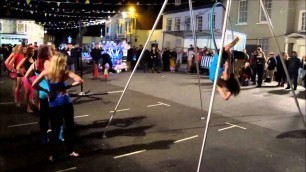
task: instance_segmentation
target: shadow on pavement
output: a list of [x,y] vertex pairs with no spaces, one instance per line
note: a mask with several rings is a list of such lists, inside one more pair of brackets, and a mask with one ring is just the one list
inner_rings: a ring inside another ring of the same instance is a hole
[[[178,86],[183,86],[194,85],[198,85],[198,83],[179,83]],[[203,83],[202,81],[201,86],[213,86],[213,83]]]
[[281,139],[286,138],[304,139],[306,138],[306,130],[293,130],[295,131],[290,131],[282,133],[275,138]]
[[115,148],[103,149],[97,149],[95,150],[91,149],[81,150],[82,156],[82,157],[91,156],[98,154],[109,155],[120,155],[132,152],[143,150],[148,150],[165,149],[169,149],[170,147],[170,145],[174,144],[174,140],[163,140],[161,141],[156,141],[151,143],[143,144],[134,144],[132,145]]
[[[145,130],[149,129],[153,127],[153,125],[148,125],[150,126],[143,126],[131,128],[120,129],[108,130],[106,134],[107,137],[110,138],[118,136],[145,136],[146,134]],[[102,131],[92,132],[86,135],[80,136],[75,139],[89,139],[94,138],[99,139],[103,139],[103,136],[104,130]]]
[[[142,116],[135,116],[137,117],[123,118],[117,118],[112,120],[111,125],[111,126],[124,127],[128,127],[132,125],[134,123],[142,120],[148,117]],[[105,128],[108,122],[108,118],[107,120],[99,120],[95,121],[91,124],[86,125],[82,125],[76,124],[76,130],[88,129],[95,128]]]

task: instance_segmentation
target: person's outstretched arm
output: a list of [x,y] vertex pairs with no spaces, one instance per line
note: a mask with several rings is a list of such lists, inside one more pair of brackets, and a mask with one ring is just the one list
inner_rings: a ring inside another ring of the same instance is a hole
[[231,96],[231,92],[224,91],[220,86],[217,86],[218,91],[224,100],[228,100]]
[[35,75],[34,64],[34,62],[27,71],[24,77],[27,79],[30,84],[32,84],[32,82],[30,78],[30,77]]
[[46,76],[47,76],[48,71],[44,70],[45,71],[42,71],[38,77],[34,80],[32,84],[32,88],[39,90],[40,90],[44,91],[49,92],[49,91],[39,86],[39,84],[45,77]]
[[69,86],[72,87],[73,87],[83,84],[84,82],[81,77],[75,74],[75,73],[71,71],[67,71],[67,73],[68,77],[72,79],[73,80],[75,81]]
[[8,70],[12,70],[14,68],[12,67],[14,66],[10,65],[13,58],[14,58],[15,54],[16,53],[11,53],[7,59],[5,61],[5,65]]

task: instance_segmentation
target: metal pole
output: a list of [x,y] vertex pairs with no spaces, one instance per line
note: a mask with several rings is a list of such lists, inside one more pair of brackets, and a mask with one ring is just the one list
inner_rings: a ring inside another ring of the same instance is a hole
[[[285,71],[285,72],[287,79],[288,82],[291,88],[291,90],[293,94],[296,105],[303,121],[304,126],[306,129],[306,123],[305,119],[298,102],[297,97],[293,89],[289,74],[285,63],[282,57],[281,59],[280,57],[282,65]],[[274,39],[274,41],[277,46],[277,48],[280,54],[281,54],[281,50],[280,47],[276,38],[275,30],[274,30],[272,22],[266,10],[262,1],[263,0],[259,0],[260,2],[261,8],[263,11],[266,18],[268,22],[271,33]]]
[[[83,67],[82,54],[82,50],[81,46],[82,48],[82,44],[81,29],[81,20],[79,20],[79,31],[78,35],[79,39],[79,48],[81,48],[81,61],[78,56],[78,60],[80,64],[80,76],[82,79],[83,75]],[[83,84],[81,84],[81,90],[80,95],[84,95],[83,86]]]
[[154,24],[147,40],[142,51],[138,60],[127,82],[124,89],[116,106],[113,113],[108,122],[107,126],[106,126],[103,134],[103,138],[106,138],[106,133],[108,128],[111,123],[111,122],[115,115],[123,97],[128,87],[135,72],[141,60],[144,53],[145,49],[147,46],[157,26],[163,12],[168,2],[168,0],[165,0],[163,5],[160,11]]
[[201,111],[201,119],[204,120],[205,118],[203,112],[203,103],[202,98],[201,85],[199,69],[199,63],[197,55],[198,55],[197,43],[197,39],[195,31],[195,24],[193,10],[192,0],[189,0],[189,7],[191,23],[192,29],[192,33],[194,41],[195,53],[196,68],[197,72],[199,93],[200,97]]
[[210,120],[211,114],[213,107],[215,94],[216,86],[216,82],[218,78],[218,70],[220,67],[221,57],[222,59],[223,48],[225,37],[226,28],[227,24],[227,17],[229,13],[232,0],[228,0],[224,17],[224,19],[222,31],[221,46],[220,48],[218,61],[217,65],[217,69],[215,73],[215,75],[213,87],[210,104],[207,118],[206,123],[204,135],[201,149],[200,156],[198,164],[197,172],[200,172],[202,157],[203,157],[203,153],[205,146],[207,136],[208,128]]

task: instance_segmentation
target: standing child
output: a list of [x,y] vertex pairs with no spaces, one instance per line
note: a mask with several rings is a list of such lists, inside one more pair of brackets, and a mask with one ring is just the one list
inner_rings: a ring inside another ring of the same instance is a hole
[[176,66],[176,59],[173,55],[170,59],[170,70],[171,72],[175,72]]
[[104,72],[103,76],[106,82],[108,80],[109,72],[109,65],[107,62],[104,66]]
[[239,80],[240,78],[240,82],[242,86],[247,86],[249,85],[252,73],[250,65],[247,61],[244,66],[241,69],[240,76]]

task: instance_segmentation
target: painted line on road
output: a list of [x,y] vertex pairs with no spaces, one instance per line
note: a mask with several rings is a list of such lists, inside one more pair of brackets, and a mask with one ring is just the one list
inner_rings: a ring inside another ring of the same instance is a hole
[[225,124],[231,125],[231,126],[220,129],[217,131],[221,131],[233,128],[237,128],[235,127],[246,130],[248,128],[244,128],[244,127],[233,124],[226,122]]
[[[27,123],[19,124],[11,125],[6,128],[9,128],[18,127],[25,126],[38,124],[38,122],[30,122],[32,123]],[[73,117],[76,119],[77,118],[82,118],[90,116],[87,114],[85,115],[77,116]]]
[[38,124],[38,122],[34,122],[30,123],[26,123],[13,125],[11,125],[6,128],[10,128],[24,126],[31,125]]
[[78,169],[76,167],[73,167],[69,168],[57,171],[55,172],[65,172],[74,170]]
[[82,118],[90,116],[87,114],[85,115],[77,116],[73,117],[76,119],[77,118]]
[[106,92],[109,94],[122,93],[124,91],[122,90],[118,91],[114,91]]
[[168,106],[172,106],[161,102],[158,102],[158,104],[150,105],[147,106],[148,108],[158,106],[162,106],[162,105],[170,107]]
[[16,102],[1,102],[0,105],[13,104]]
[[[129,108],[125,109],[121,109],[116,111],[117,112],[127,111],[131,109]],[[113,113],[115,111],[110,111],[108,112]]]
[[175,141],[174,143],[177,143],[189,140],[193,139],[198,137],[198,135],[194,135],[196,136],[193,136],[186,138]]
[[145,150],[139,150],[141,151],[137,151],[125,154],[113,157],[115,158],[113,159],[116,159],[124,157],[133,155],[141,153],[147,151]]

